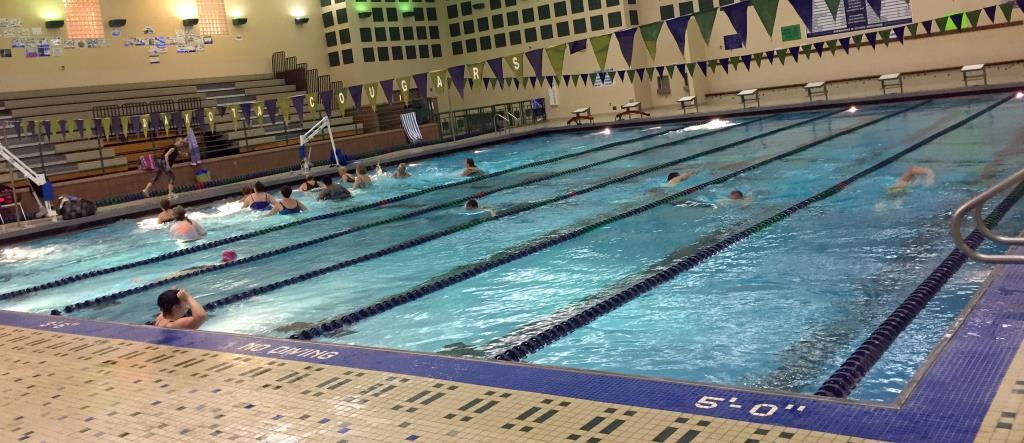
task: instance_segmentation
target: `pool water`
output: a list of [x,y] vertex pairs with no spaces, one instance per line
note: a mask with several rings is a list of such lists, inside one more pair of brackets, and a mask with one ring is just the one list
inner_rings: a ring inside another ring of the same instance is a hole
[[[173,282],[206,303],[472,221],[475,226],[230,304],[211,312],[206,330],[284,337],[543,238],[606,218],[861,124],[876,123],[756,168],[732,179],[537,252],[366,319],[339,333],[318,338],[323,341],[487,358],[650,273],[819,192],[1002,98],[993,95],[925,102],[905,113],[892,114],[920,103],[869,106],[857,112],[797,112],[734,120],[735,127],[684,129],[682,125],[593,131],[530,138],[424,160],[411,166],[412,180],[383,179],[346,202],[316,202],[308,195],[297,195],[313,211],[299,216],[261,217],[226,201],[195,210],[213,240],[459,180],[461,159],[471,155],[485,171],[493,172],[614,142],[626,142],[611,148],[431,192],[380,207],[284,229],[201,252],[96,277],[0,303],[0,309],[41,313],[137,286],[192,266],[217,262],[222,250],[230,249],[245,257],[377,220],[502,187],[510,188],[481,198],[481,205],[504,212],[553,197],[562,197],[538,207],[495,218],[454,206],[363,230],[284,253]],[[648,293],[527,357],[527,362],[665,378],[811,393],[952,249],[946,229],[951,211],[965,200],[1021,167],[1024,103],[1013,100],[777,224],[738,243]],[[4,247],[0,252],[0,293],[78,273],[127,263],[183,248],[150,220],[124,220],[107,226]],[[992,267],[971,262],[952,279],[853,393],[852,398],[892,402],[986,277]],[[105,305],[72,311],[71,316],[136,323],[152,320],[159,286]],[[910,165],[926,166],[937,173],[934,186],[915,186],[905,194],[889,194],[885,190]],[[724,146],[729,148],[573,195],[568,194],[641,169]],[[999,228],[1012,233],[1024,227],[1022,211],[1014,210]],[[673,170],[694,172],[682,186],[665,187],[665,175]],[[738,203],[727,198],[731,190],[741,190],[747,197]],[[587,168],[541,180],[551,173]],[[667,146],[627,156],[660,143]]]

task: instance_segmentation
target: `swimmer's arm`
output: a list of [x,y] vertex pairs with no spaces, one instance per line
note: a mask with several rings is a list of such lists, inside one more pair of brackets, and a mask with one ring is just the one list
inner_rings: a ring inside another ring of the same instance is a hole
[[325,199],[326,193],[328,192],[327,188],[323,188],[320,192],[318,196],[316,198],[317,201],[321,201]]
[[379,175],[384,175],[384,171],[380,164],[378,163],[376,166],[376,175],[381,176]]
[[280,202],[275,203],[272,208],[267,214],[267,216],[273,216],[279,213],[283,206]]
[[203,306],[196,301],[186,290],[179,290],[178,295],[179,300],[186,304],[192,312],[192,317],[184,317],[168,323],[168,327],[180,329],[198,329],[208,319],[208,315]]
[[203,226],[197,222],[196,221],[192,221],[193,226],[197,233],[201,236],[206,236],[207,232]]
[[301,201],[297,202],[299,210],[303,212],[308,211],[308,209]]

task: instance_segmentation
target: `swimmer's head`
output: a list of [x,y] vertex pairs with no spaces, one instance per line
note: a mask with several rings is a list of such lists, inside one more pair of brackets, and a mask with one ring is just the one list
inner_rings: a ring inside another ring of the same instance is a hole
[[281,188],[280,192],[283,198],[290,198],[292,193],[292,191],[291,187],[286,185]]
[[166,198],[164,198],[160,200],[159,205],[162,210],[168,210],[172,208],[170,200]]
[[328,186],[333,184],[333,180],[331,176],[327,176],[323,178],[323,183]]
[[178,296],[179,291],[175,289],[170,289],[163,292],[158,296],[157,303],[158,306],[165,318],[168,317],[180,317],[184,315],[186,308],[185,304],[181,302]]
[[887,189],[886,196],[891,199],[901,198],[906,195],[907,191],[907,187],[903,186],[894,186]]
[[667,181],[671,181],[675,178],[680,176],[681,175],[677,172],[672,172],[668,174]]
[[306,175],[305,177],[305,181],[308,182],[314,181],[314,177],[311,175]]
[[358,166],[356,169],[356,174],[361,175],[366,175],[367,173],[367,171],[365,167],[363,166]]
[[253,186],[254,192],[265,192],[265,187],[260,181],[256,181]]
[[732,200],[741,200],[744,198],[744,194],[740,191],[739,190],[735,190],[731,192],[730,191],[729,198]]
[[242,193],[244,197],[253,193],[253,188],[250,186],[245,186],[244,188],[243,186]]
[[182,221],[186,220],[186,211],[184,207],[179,205],[173,208],[172,213],[176,221]]
[[477,200],[475,199],[469,199],[465,204],[464,208],[468,210],[474,210],[479,209],[479,204]]
[[407,165],[406,163],[401,163],[397,166],[397,170],[400,172],[405,172]]
[[229,263],[235,261],[237,258],[237,253],[232,250],[224,250],[221,255],[221,263]]
[[475,167],[475,161],[471,158],[466,158],[464,162],[465,166],[468,167]]

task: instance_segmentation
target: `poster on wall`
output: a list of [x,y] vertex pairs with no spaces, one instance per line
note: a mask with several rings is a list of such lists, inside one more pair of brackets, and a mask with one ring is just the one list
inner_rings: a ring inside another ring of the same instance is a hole
[[12,50],[10,49],[0,49],[0,58],[12,58]]
[[25,49],[27,58],[34,58],[38,57],[38,49],[37,45],[33,42],[29,42],[24,44]]
[[803,11],[801,15],[806,14],[811,14],[811,25],[807,32],[807,37],[813,37],[883,27],[889,27],[912,22],[910,0],[880,0],[874,3],[879,5],[878,10],[866,0],[813,0],[811,4],[811,11]]

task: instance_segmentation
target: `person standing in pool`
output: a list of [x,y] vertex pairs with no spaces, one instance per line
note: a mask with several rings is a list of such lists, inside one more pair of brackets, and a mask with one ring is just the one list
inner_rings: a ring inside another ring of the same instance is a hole
[[327,200],[343,200],[352,197],[352,195],[349,191],[339,184],[334,184],[332,178],[328,176],[323,179],[324,187],[317,198],[318,201]]
[[184,241],[194,241],[203,238],[207,233],[205,229],[197,222],[187,218],[185,208],[179,205],[173,208],[174,220],[169,229],[169,233],[172,239]]
[[[194,330],[199,329],[209,316],[201,304],[197,302],[191,294],[184,290],[170,289],[160,294],[157,299],[157,303],[160,313],[155,317],[154,326],[172,329],[185,329]],[[185,314],[191,309],[191,316],[185,318]]]
[[407,163],[400,163],[392,177],[398,179],[402,179],[411,177],[411,174],[407,172]]
[[149,197],[149,193],[153,185],[166,173],[168,180],[167,188],[168,192],[168,198],[175,198],[176,196],[173,192],[175,178],[173,172],[173,167],[179,154],[179,150],[183,148],[186,144],[185,138],[179,136],[173,144],[164,150],[160,158],[155,159],[156,167],[155,175],[151,181],[147,183],[142,192],[145,197]]
[[302,203],[295,199],[291,198],[292,190],[290,186],[283,186],[280,191],[281,193],[282,199],[276,202],[275,207],[267,214],[271,216],[277,214],[286,215],[297,214],[300,212],[309,210]]
[[466,158],[464,162],[464,168],[460,175],[464,177],[473,176],[483,175],[486,173],[475,165],[475,161],[471,158]]
[[163,224],[174,221],[174,216],[173,211],[170,200],[166,198],[162,198],[159,203],[161,210],[157,217],[157,223]]
[[253,192],[243,199],[242,202],[244,206],[248,206],[251,211],[267,211],[273,208],[277,203],[273,197],[267,193],[263,184],[258,180],[253,186]]
[[354,189],[359,189],[371,187],[373,183],[371,178],[368,174],[366,168],[363,166],[358,166],[356,169],[355,180],[352,187]]
[[915,166],[910,166],[892,186],[887,190],[891,193],[903,192],[909,187],[921,181],[928,186],[933,185],[935,181],[935,173],[930,169],[925,167]]
[[315,179],[312,175],[307,175],[304,181],[301,185],[299,189],[300,192],[307,192],[321,187],[321,183]]

